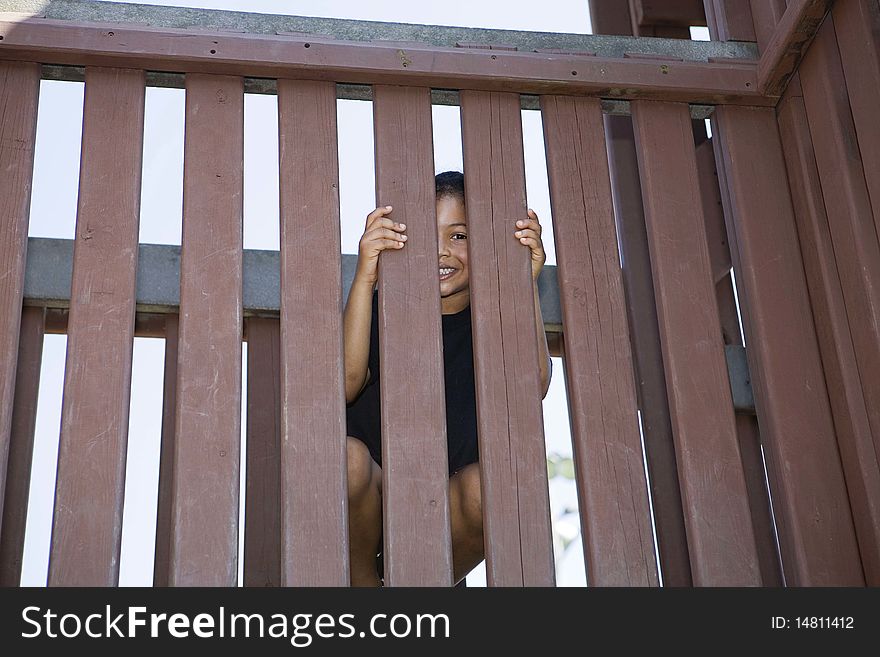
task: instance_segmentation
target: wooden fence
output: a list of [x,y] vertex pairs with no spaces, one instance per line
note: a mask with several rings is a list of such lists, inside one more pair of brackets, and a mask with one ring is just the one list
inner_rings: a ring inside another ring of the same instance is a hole
[[[133,335],[163,335],[166,353],[155,585],[232,585],[237,583],[242,338],[248,339],[248,450],[245,585],[348,585],[341,311],[345,292],[341,273],[335,100],[340,93],[373,99],[378,200],[408,226],[408,249],[384,256],[379,286],[384,401],[396,411],[382,415],[386,585],[449,586],[452,580],[443,409],[433,190],[431,102],[460,102],[472,261],[472,308],[488,582],[496,587],[555,584],[538,376],[526,363],[535,341],[527,254],[509,239],[510,222],[526,210],[520,107],[541,108],[558,264],[552,288],[561,310],[546,322],[565,365],[586,567],[590,586],[680,585],[880,585],[880,132],[870,114],[880,103],[880,9],[874,0],[708,0],[704,3],[593,0],[595,31],[632,37],[580,37],[555,47],[536,35],[444,28],[400,38],[404,26],[384,26],[385,42],[331,37],[351,22],[318,20],[319,30],[222,31],[226,12],[191,12],[203,29],[162,23],[171,13],[152,7],[150,27],[100,2],[51,2],[44,16],[0,13],[0,492],[0,584],[19,584],[43,332],[64,331],[68,339],[49,575],[49,585],[118,584]],[[27,233],[39,87],[42,78],[85,79],[80,187],[69,293],[50,300],[26,293]],[[183,229],[178,298],[147,314],[137,289],[139,204],[145,85],[184,85],[186,92]],[[274,310],[249,306],[243,292],[242,205],[243,94],[257,88],[278,94],[281,233],[279,302]],[[742,350],[730,267],[736,274],[754,405],[737,403],[733,354]],[[719,41],[757,41],[734,57],[725,44],[677,42],[684,26],[704,21]],[[96,23],[77,14],[83,7],[102,14]],[[699,120],[711,114],[712,139]],[[645,464],[637,410],[643,415]]]

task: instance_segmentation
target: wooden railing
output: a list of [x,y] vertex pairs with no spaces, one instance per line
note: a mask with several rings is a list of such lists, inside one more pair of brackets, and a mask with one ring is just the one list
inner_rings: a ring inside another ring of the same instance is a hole
[[[590,585],[657,586],[660,580],[651,527],[655,528],[665,584],[766,585],[786,584],[876,585],[880,579],[878,432],[880,348],[875,298],[880,279],[878,134],[868,112],[880,88],[874,4],[839,0],[826,18],[830,2],[790,1],[774,32],[759,29],[760,59],[715,59],[724,43],[681,45],[662,39],[584,37],[560,47],[480,47],[455,32],[456,44],[368,42],[275,29],[267,35],[161,25],[170,14],[156,8],[154,26],[0,14],[0,420],[3,583],[17,583],[43,331],[51,326],[69,335],[49,576],[49,585],[116,585],[118,581],[133,338],[140,330],[166,336],[166,372],[155,584],[233,586],[237,580],[242,338],[249,339],[249,452],[247,531],[255,563],[246,566],[246,582],[304,586],[348,584],[341,314],[344,295],[340,249],[335,100],[340,92],[373,99],[378,200],[408,226],[408,249],[384,256],[379,286],[384,404],[396,410],[383,416],[386,585],[449,586],[452,578],[442,392],[435,384],[442,369],[433,206],[431,99],[460,103],[472,260],[472,308],[488,582],[494,586],[553,585],[554,573],[538,376],[528,366],[535,333],[527,255],[513,247],[504,226],[526,209],[520,108],[538,105],[542,115],[558,261],[557,282],[561,327],[586,563]],[[85,66],[82,163],[69,296],[49,301],[26,295],[27,228],[40,78],[81,76]],[[145,84],[158,81],[186,87],[183,231],[179,302],[137,313],[138,226]],[[242,201],[243,95],[248,86],[278,93],[281,221],[278,319],[253,316],[243,298]],[[736,270],[757,421],[733,400],[738,384],[724,352],[739,342],[729,268]],[[641,408],[654,512],[652,517],[637,411]],[[608,114],[631,114],[630,137],[616,132]],[[712,115],[712,138],[694,133],[693,116]],[[725,20],[724,2],[709,2],[715,27]],[[639,257],[633,216],[646,244]],[[837,42],[835,29],[864,38]],[[632,148],[627,175],[622,139]]]

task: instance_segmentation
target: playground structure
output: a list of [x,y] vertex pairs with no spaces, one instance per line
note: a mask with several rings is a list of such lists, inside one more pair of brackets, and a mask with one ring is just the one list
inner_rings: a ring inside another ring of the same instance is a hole
[[[354,264],[339,251],[336,97],[371,99],[374,110],[377,200],[408,225],[408,248],[383,258],[379,285],[383,396],[396,411],[383,417],[384,579],[389,586],[449,586],[451,578],[443,393],[433,194],[431,102],[460,104],[472,262],[471,283],[488,582],[494,586],[553,586],[554,575],[538,375],[524,364],[536,359],[528,258],[509,237],[510,221],[526,212],[520,109],[542,112],[558,268],[547,268],[539,285],[553,351],[564,358],[588,582],[596,586],[697,586],[877,586],[880,574],[880,133],[871,111],[880,105],[880,7],[875,0],[628,0],[592,0],[593,37],[298,18],[67,0],[37,2],[0,2],[0,114],[0,573],[0,584],[18,585],[43,334],[62,331],[68,338],[49,585],[116,585],[118,580],[133,336],[160,335],[167,341],[155,585],[236,585],[242,342],[248,339],[248,451],[245,584],[342,587],[348,584],[341,309]],[[26,238],[40,79],[85,80],[83,145],[75,243]],[[138,245],[144,93],[149,84],[187,89],[182,248]],[[243,253],[241,235],[243,93],[278,94],[280,151],[281,249],[279,254]],[[687,42],[687,25],[708,23],[713,42]],[[747,348],[742,343],[730,268],[735,272]],[[637,409],[642,414],[646,474]]]

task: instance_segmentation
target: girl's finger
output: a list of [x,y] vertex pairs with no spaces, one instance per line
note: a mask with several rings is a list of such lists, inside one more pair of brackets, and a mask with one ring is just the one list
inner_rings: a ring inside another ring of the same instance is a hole
[[534,219],[522,220],[517,221],[517,227],[522,228],[530,228],[535,231],[540,235],[542,228],[540,224],[537,220],[537,218]]
[[364,237],[371,241],[379,239],[389,239],[395,241],[406,241],[408,237],[404,234],[401,234],[387,228],[374,228],[366,232]]
[[370,223],[367,229],[369,230],[379,228],[385,228],[400,232],[406,229],[405,224],[399,224],[386,217],[378,217]]
[[390,239],[382,238],[383,239],[377,240],[376,244],[380,250],[394,249],[398,249],[404,247],[404,242]]
[[524,229],[515,232],[514,236],[518,238],[528,237],[536,239],[539,239],[540,237],[539,233],[532,229]]
[[368,227],[376,218],[383,217],[388,214],[392,211],[392,206],[386,206],[382,207],[378,207],[367,216],[366,223]]

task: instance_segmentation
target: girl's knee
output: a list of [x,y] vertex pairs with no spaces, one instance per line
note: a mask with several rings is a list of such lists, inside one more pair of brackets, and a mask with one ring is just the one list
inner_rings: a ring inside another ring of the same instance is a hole
[[457,489],[457,495],[463,519],[470,528],[482,530],[483,520],[482,516],[481,481],[479,463],[472,463],[455,473],[452,478]]
[[363,498],[369,491],[373,481],[373,469],[374,463],[366,445],[358,439],[351,437],[347,437],[347,461],[348,495],[349,501],[357,501]]

